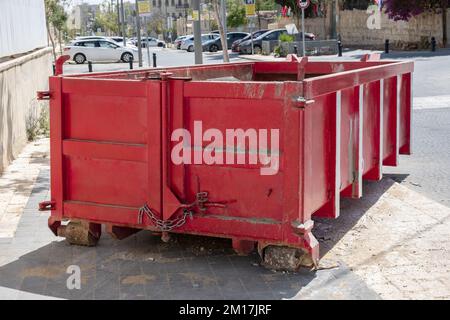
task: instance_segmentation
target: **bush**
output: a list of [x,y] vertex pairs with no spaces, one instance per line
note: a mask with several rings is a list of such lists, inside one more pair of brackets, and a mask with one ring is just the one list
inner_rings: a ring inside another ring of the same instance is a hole
[[282,42],[293,42],[294,40],[294,36],[287,34],[282,34],[279,36],[279,40]]
[[277,45],[279,46],[274,47],[274,56],[277,57],[285,57],[287,54],[283,49],[281,45]]
[[26,121],[26,132],[28,141],[32,141],[36,140],[39,136],[43,136],[48,137],[49,135],[49,114],[48,105],[40,105],[35,99],[31,105],[31,109],[27,116]]

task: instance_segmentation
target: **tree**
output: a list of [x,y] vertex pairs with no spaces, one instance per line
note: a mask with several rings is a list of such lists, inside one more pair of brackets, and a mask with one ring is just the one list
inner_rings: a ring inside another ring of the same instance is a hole
[[94,30],[101,28],[100,29],[107,34],[114,35],[119,33],[119,27],[117,19],[117,13],[112,10],[110,2],[105,0],[101,6],[99,11],[97,11],[94,23]]
[[447,44],[447,9],[450,4],[450,0],[385,0],[384,5],[386,12],[390,18],[396,21],[401,20],[408,21],[412,17],[426,11],[431,12],[439,13],[442,15],[443,35],[443,45],[446,46]]
[[301,11],[299,7],[298,8],[297,0],[275,0],[275,2],[283,7],[285,7],[285,6],[291,9],[291,11],[296,18],[297,23],[297,27],[300,27],[300,23]]
[[[224,25],[224,21],[222,21],[222,18],[220,13],[221,11],[220,0],[211,0],[211,2],[213,9],[217,22],[220,36],[221,40],[222,48],[227,48],[227,38],[225,34]],[[228,52],[227,50],[223,50],[223,62],[229,62],[229,57]]]
[[258,22],[258,28],[261,29],[262,29],[261,22],[261,16],[260,12],[263,11],[267,11],[274,10],[276,9],[275,2],[276,1],[270,0],[256,0],[255,3],[255,9]]
[[227,26],[234,28],[247,24],[247,20],[244,6],[243,1],[239,0],[230,0],[228,1],[227,2]]
[[45,7],[47,30],[49,39],[52,44],[54,58],[56,61],[56,48],[51,29],[53,29],[53,32],[57,34],[59,45],[60,53],[62,56],[62,34],[66,31],[66,24],[68,17],[65,11],[65,7],[69,5],[69,0],[45,0]]

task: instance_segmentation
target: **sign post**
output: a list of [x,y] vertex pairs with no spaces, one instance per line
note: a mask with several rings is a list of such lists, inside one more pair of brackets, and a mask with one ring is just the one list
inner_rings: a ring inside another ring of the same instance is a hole
[[[138,1],[138,9],[139,17],[147,17],[151,16],[151,4],[149,0],[140,0],[142,1]],[[149,68],[151,64],[150,58],[150,54],[148,38],[149,36],[148,24],[146,22],[145,27],[146,40],[145,42],[147,54],[148,64]],[[140,61],[140,66],[142,66],[142,61]],[[142,56],[142,52],[140,55]],[[139,32],[140,34],[140,29]]]
[[305,35],[304,16],[304,10],[308,8],[310,4],[310,0],[298,0],[298,5],[302,12],[302,55],[303,57],[306,56],[305,41]]
[[246,17],[249,18],[249,25],[251,41],[251,53],[253,56],[254,52],[253,34],[254,28],[254,23],[253,18],[255,17],[256,13],[256,6],[255,1],[257,0],[244,0],[245,4],[245,9]]

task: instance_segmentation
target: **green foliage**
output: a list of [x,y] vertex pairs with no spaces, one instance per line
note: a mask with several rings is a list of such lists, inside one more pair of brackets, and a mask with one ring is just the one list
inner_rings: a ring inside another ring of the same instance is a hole
[[276,8],[276,4],[274,0],[256,0],[256,11],[262,11],[275,10]]
[[274,56],[277,57],[286,57],[287,55],[287,54],[283,49],[281,45],[277,45],[279,46],[274,47]]
[[243,1],[239,0],[229,0],[227,3],[227,10],[228,14],[227,19],[227,26],[233,28],[234,28],[247,24],[247,19],[245,13],[245,9]]
[[[25,121],[26,127],[26,132],[28,141],[34,141],[37,137],[42,136],[48,137],[50,129],[49,126],[49,108],[48,103],[40,103],[36,100],[32,100],[30,111],[27,116]],[[35,111],[40,109],[40,113]]]
[[216,19],[212,20],[211,21],[211,30],[217,30],[219,27]]
[[294,37],[292,35],[286,34],[281,34],[279,38],[280,41],[283,42],[292,42],[294,41]]
[[117,19],[117,12],[109,9],[108,1],[105,0],[101,7],[100,11],[97,11],[94,23],[94,30],[101,29],[103,32],[111,34],[119,34],[119,27]]
[[68,17],[64,7],[68,4],[67,0],[45,0],[46,16],[48,23],[52,25],[55,29],[62,32],[65,28]]

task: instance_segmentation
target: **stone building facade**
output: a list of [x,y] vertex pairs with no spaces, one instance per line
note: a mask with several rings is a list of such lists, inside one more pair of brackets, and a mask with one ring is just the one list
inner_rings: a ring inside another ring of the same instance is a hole
[[[438,45],[442,46],[443,40],[443,25],[441,14],[428,13],[424,13],[414,17],[407,21],[396,21],[389,19],[387,15],[383,12],[379,13],[379,28],[368,28],[368,19],[375,13],[367,9],[362,9],[366,4],[361,0],[353,0],[351,7],[347,1],[347,6],[335,6],[329,3],[325,17],[307,18],[305,21],[306,30],[315,34],[318,39],[327,39],[334,38],[336,34],[340,35],[344,46],[353,46],[377,48],[383,48],[385,40],[388,39],[394,48],[403,49],[416,49],[428,47],[432,37],[435,37]],[[292,18],[282,18],[279,22],[270,26],[272,28],[280,27],[290,23],[296,23],[296,20]],[[450,21],[450,10],[447,11],[447,21]],[[447,34],[450,35],[450,22],[447,26]]]

